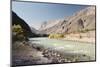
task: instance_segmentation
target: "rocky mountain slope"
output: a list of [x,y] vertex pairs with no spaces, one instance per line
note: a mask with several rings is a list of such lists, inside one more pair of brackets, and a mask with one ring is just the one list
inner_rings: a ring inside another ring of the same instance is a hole
[[32,32],[32,31],[28,24],[21,18],[14,12],[12,10],[12,26],[16,25],[20,25],[22,27],[24,35],[27,37],[34,36],[32,37],[37,36],[35,32]]
[[[12,10],[12,26],[16,25],[14,26],[19,25],[21,26],[23,31],[23,35],[26,37],[35,37],[44,36],[45,34],[41,32],[40,32],[33,27],[31,27],[21,18],[14,12]],[[14,33],[14,32],[13,31],[13,33]],[[14,37],[15,37],[15,36],[14,35]]]
[[95,6],[90,6],[86,8],[79,11],[73,15],[69,17],[66,18],[66,17],[63,19],[59,19],[45,22],[42,24],[39,30],[42,32],[44,32],[48,34],[53,33],[67,33],[82,32],[91,30],[95,30],[95,22],[96,24],[95,19]]

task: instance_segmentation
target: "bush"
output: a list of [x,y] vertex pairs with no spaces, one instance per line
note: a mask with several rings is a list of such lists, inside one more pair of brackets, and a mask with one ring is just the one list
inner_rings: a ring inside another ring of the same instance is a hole
[[27,40],[27,37],[25,37],[22,27],[19,25],[13,25],[12,28],[12,35],[13,41],[18,41],[19,40],[20,41]]
[[50,33],[49,38],[58,38],[56,39],[60,38],[63,38],[65,36],[62,34],[51,34]]
[[16,33],[16,36],[18,34],[22,34],[23,32],[23,30],[20,25],[13,25],[12,30],[12,32]]

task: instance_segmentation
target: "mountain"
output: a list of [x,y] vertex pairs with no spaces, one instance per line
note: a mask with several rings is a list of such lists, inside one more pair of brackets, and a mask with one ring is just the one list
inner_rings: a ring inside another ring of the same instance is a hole
[[38,33],[38,29],[37,31],[34,27],[30,27],[32,32],[33,33],[37,34]]
[[44,32],[37,30],[33,27],[31,27],[31,31],[37,35],[37,37],[47,37],[49,35],[44,33]]
[[95,30],[95,22],[96,24],[95,20],[95,16],[96,18],[95,13],[95,6],[90,6],[88,7],[87,7],[77,12],[71,16],[70,17],[66,17],[62,19],[59,19],[45,22],[42,24],[39,30],[42,32],[45,32],[46,34],[55,33],[71,33],[78,32],[82,32],[90,30]]
[[22,28],[26,37],[34,37],[38,35],[34,32],[32,32],[32,31],[28,24],[21,18],[14,12],[12,10],[12,25],[20,25]]

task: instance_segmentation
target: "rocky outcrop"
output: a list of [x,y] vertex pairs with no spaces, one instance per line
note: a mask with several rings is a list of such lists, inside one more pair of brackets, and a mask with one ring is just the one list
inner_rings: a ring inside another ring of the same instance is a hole
[[79,32],[83,31],[81,32],[88,30],[95,30],[95,6],[90,6],[86,8],[79,11],[73,15],[69,17],[66,18],[66,17],[63,19],[59,19],[51,21],[44,22],[41,26],[40,31],[44,32],[48,34],[53,33],[68,33]]

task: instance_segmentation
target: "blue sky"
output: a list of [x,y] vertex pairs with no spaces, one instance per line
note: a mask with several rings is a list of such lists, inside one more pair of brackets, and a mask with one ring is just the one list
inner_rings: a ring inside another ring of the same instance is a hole
[[86,8],[84,7],[88,7],[89,6],[79,5],[65,4],[67,5],[61,4],[55,4],[51,3],[53,4],[43,3],[28,2],[19,2],[13,1],[12,4],[12,10],[20,17],[24,20],[31,26],[37,29],[39,29],[41,24],[46,21],[51,20],[61,19],[65,17],[73,15],[74,13],[80,10]]

